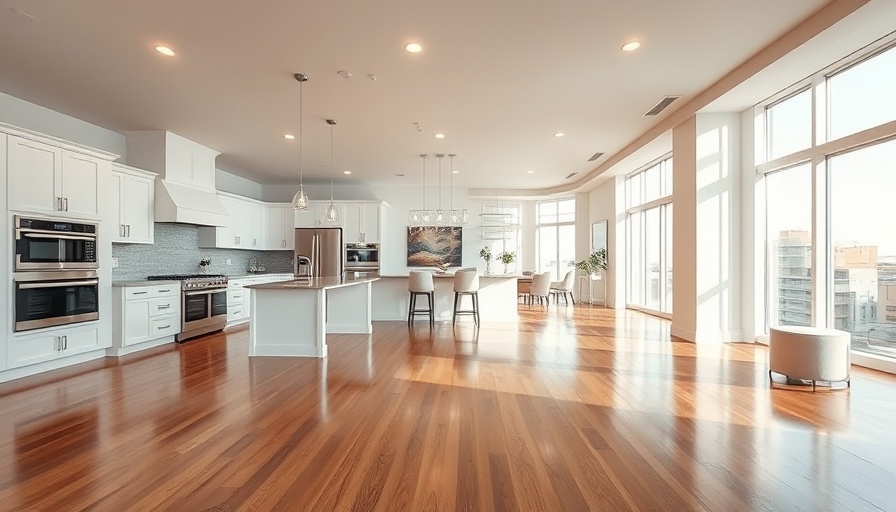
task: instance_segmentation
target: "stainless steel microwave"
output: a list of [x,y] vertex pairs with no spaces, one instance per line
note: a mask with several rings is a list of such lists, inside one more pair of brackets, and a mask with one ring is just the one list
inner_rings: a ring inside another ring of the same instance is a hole
[[87,222],[73,222],[67,219],[38,218],[19,216],[15,216],[14,242],[15,250],[15,272],[29,271],[66,270],[90,270],[99,268],[97,257],[98,224]]

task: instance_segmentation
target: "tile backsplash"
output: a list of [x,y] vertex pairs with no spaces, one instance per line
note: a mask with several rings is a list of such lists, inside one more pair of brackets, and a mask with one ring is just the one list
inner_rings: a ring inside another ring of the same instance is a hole
[[293,272],[293,251],[256,251],[229,249],[207,249],[198,247],[198,226],[186,224],[164,223],[155,223],[155,243],[151,245],[141,244],[112,244],[112,256],[118,259],[119,267],[112,270],[112,281],[141,280],[150,275],[167,274],[192,274],[201,272],[199,262],[206,257],[212,261],[206,273],[234,276],[247,274],[250,259],[254,258],[265,266],[266,272]]

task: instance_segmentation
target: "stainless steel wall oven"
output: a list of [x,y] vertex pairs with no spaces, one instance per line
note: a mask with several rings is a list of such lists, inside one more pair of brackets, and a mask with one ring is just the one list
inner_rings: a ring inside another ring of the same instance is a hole
[[14,274],[15,332],[95,320],[99,319],[99,309],[98,298],[99,280],[96,270],[76,271],[23,272]]

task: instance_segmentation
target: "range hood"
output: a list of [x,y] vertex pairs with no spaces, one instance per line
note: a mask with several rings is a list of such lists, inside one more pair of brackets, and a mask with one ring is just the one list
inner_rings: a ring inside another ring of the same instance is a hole
[[149,131],[125,132],[127,139],[128,164],[140,168],[158,173],[155,185],[155,221],[193,224],[205,226],[227,226],[229,213],[217,196],[215,181],[215,160],[219,152],[168,131],[155,130]]
[[178,183],[158,178],[155,189],[155,221],[193,224],[205,226],[227,226],[229,214],[217,196],[215,192],[206,189]]

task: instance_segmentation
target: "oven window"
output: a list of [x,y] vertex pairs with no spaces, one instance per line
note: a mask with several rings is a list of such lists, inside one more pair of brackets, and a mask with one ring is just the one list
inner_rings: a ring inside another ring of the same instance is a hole
[[[209,308],[208,294],[201,293],[196,295],[188,295],[184,297],[184,322],[191,322],[208,318]],[[226,291],[225,293],[225,301],[226,299]]]
[[[70,285],[62,282],[45,283],[17,283],[16,288],[16,298],[15,311],[16,323],[50,320],[79,315],[98,313],[98,288],[97,284],[85,285]],[[36,328],[42,325],[32,325],[28,328]],[[58,323],[49,323],[46,325],[58,325]]]
[[347,262],[371,262],[373,263],[378,262],[378,250],[360,250],[352,249],[347,251]]
[[212,294],[212,316],[227,315],[227,303],[226,299],[227,295],[226,291],[220,291]]

